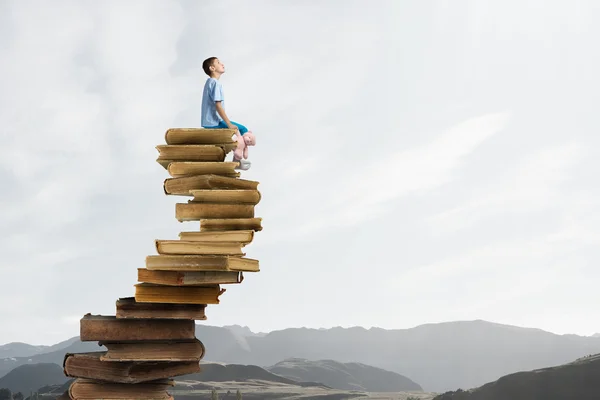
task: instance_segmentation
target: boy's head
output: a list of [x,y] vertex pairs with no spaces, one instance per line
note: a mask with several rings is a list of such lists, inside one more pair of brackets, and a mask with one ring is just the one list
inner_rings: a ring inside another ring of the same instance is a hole
[[211,57],[204,60],[202,66],[203,70],[208,76],[212,77],[219,76],[225,72],[224,64],[216,57]]

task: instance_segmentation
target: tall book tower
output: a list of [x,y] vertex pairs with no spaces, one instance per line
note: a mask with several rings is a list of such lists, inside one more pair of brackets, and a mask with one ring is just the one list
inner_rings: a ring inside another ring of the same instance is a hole
[[168,389],[173,386],[175,376],[201,372],[200,363],[206,350],[201,340],[195,336],[195,320],[206,320],[205,311],[208,305],[216,305],[225,291],[224,285],[242,283],[244,272],[259,272],[258,260],[245,257],[244,247],[252,242],[255,232],[260,231],[262,219],[255,217],[255,207],[262,197],[257,189],[258,182],[240,179],[240,172],[235,170],[236,163],[224,161],[227,154],[236,148],[237,144],[232,138],[235,132],[228,129],[207,129],[182,128],[166,130],[165,143],[156,147],[159,153],[158,162],[171,175],[163,183],[165,195],[185,196],[187,202],[176,203],[175,216],[178,221],[199,221],[199,230],[180,232],[178,240],[155,240],[157,255],[147,255],[144,268],[138,268],[138,283],[134,285],[135,296],[119,298],[116,302],[116,314],[110,316],[86,314],[80,321],[80,341],[96,341],[108,351],[66,354],[63,365],[66,376],[76,378],[61,398],[70,399],[173,399]]

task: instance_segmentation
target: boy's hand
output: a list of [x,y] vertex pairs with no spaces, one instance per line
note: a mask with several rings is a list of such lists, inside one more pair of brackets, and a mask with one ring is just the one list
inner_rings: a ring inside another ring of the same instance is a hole
[[229,129],[233,129],[235,132],[236,137],[241,137],[241,132],[240,132],[238,127],[232,124],[228,125]]

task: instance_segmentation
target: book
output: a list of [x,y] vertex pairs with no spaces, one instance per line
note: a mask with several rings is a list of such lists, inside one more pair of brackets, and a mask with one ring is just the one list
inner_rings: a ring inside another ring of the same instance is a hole
[[212,284],[192,286],[174,286],[160,285],[145,283],[140,283],[135,285],[135,302],[192,304],[219,304],[219,296],[226,291],[217,284]]
[[109,382],[125,383],[129,383],[133,384],[171,378],[177,376],[200,372],[200,367],[199,362],[193,361],[142,361],[144,362],[132,361],[106,362],[101,359],[107,352],[90,352],[86,353],[66,353],[63,362],[63,367],[64,373],[67,377],[80,378],[85,378]]
[[200,189],[198,190],[190,190],[190,194],[194,197],[187,202],[202,203],[210,203],[233,204],[250,204],[255,205],[259,203],[261,199],[261,193],[257,190],[245,189],[230,189],[222,190],[218,189],[206,190]]
[[86,314],[80,321],[80,341],[113,341],[117,342],[138,341],[167,340],[182,340],[195,338],[195,325],[194,320],[176,319],[119,319],[114,316],[107,316]]
[[155,147],[159,151],[159,155],[156,161],[166,169],[171,162],[176,161],[193,161],[216,162],[223,162],[226,154],[224,148],[213,145],[195,145],[191,146],[181,145],[160,145]]
[[207,242],[193,241],[171,240],[155,240],[155,246],[159,254],[172,255],[223,255],[242,256],[246,254],[241,250],[246,244],[238,242]]
[[238,163],[234,162],[217,162],[171,161],[167,167],[167,171],[171,177],[175,178],[196,175],[205,175],[210,174],[233,177],[240,177],[240,172],[236,171],[235,168]]
[[101,357],[102,362],[139,361],[148,361],[199,362],[204,356],[206,350],[204,344],[198,339],[191,340],[143,342],[131,343],[107,342],[100,342],[107,350]]
[[218,231],[243,230],[262,231],[262,218],[254,218],[239,218],[217,219],[203,219],[199,220],[200,226],[199,232]]
[[244,179],[221,176],[213,174],[209,174],[205,175],[198,175],[164,179],[163,186],[164,193],[168,195],[174,195],[191,196],[190,191],[192,190],[209,189],[245,189],[256,190],[258,186],[259,182]]
[[237,130],[229,129],[193,128],[169,128],[165,133],[165,143],[169,145],[198,144],[226,144],[237,143],[233,138]]
[[204,255],[150,255],[146,257],[146,268],[150,270],[192,271],[232,271],[255,272],[259,271],[259,260],[242,257]]
[[116,318],[159,319],[181,319],[206,320],[205,309],[207,305],[199,304],[175,304],[153,303],[140,303],[136,302],[134,297],[119,298],[116,302]]
[[178,236],[181,241],[196,241],[205,243],[216,242],[226,243],[227,242],[235,242],[245,244],[251,243],[254,237],[254,230],[233,230],[231,231],[209,231],[205,232],[195,231],[188,231],[180,232]]
[[237,284],[243,282],[243,273],[236,271],[179,271],[157,270],[151,270],[143,268],[138,268],[138,281],[144,283],[149,283],[161,285],[178,286],[212,284]]
[[176,219],[181,222],[186,221],[198,221],[202,219],[221,219],[244,218],[254,218],[254,205],[248,204],[231,204],[209,203],[200,203],[190,202],[188,203],[177,203],[175,213]]
[[166,391],[175,384],[173,380],[163,380],[133,384],[108,382],[104,382],[83,378],[77,378],[71,384],[68,391],[71,399],[76,400],[106,400],[111,399],[118,400],[170,400],[174,398]]

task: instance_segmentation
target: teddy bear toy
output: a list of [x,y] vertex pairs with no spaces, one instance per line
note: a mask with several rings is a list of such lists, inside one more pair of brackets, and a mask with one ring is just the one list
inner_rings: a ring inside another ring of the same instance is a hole
[[256,140],[255,136],[251,131],[247,131],[245,134],[237,136],[237,147],[234,151],[234,160],[241,160],[243,155],[244,160],[248,158],[249,146],[253,146],[256,144]]

